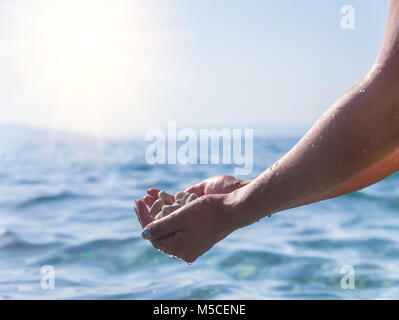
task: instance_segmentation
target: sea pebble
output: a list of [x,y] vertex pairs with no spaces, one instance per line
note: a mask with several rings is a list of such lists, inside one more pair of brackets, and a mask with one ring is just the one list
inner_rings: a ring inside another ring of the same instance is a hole
[[174,197],[168,193],[163,190],[160,190],[158,194],[158,198],[162,200],[166,205],[170,205],[173,204],[174,200]]
[[165,204],[161,199],[157,199],[153,204],[149,212],[152,217],[155,217],[162,209],[162,208]]
[[154,218],[156,220],[162,219],[163,217],[162,211],[158,213]]
[[188,197],[186,201],[186,204],[198,198],[197,194],[193,193],[191,193]]
[[187,200],[190,195],[190,193],[185,193],[185,194],[182,199],[183,201],[183,205],[184,203],[185,205]]
[[176,193],[175,197],[161,189],[158,194],[159,199],[155,201],[153,205],[150,210],[150,213],[154,218],[156,220],[163,218],[170,214],[174,211],[180,208],[186,204],[198,198],[198,195],[194,193],[190,193],[182,191]]
[[177,200],[178,199],[183,199],[184,195],[188,193],[187,192],[181,191],[179,193],[178,191],[175,195],[175,199]]
[[180,206],[182,205],[177,204],[174,204],[170,205],[166,205],[162,207],[162,213],[163,217],[167,216],[168,215],[174,211],[182,207]]

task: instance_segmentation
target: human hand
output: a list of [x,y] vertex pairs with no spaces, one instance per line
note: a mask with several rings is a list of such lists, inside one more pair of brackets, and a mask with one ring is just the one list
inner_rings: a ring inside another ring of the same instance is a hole
[[[231,210],[231,206],[223,204],[223,195],[234,191],[242,187],[250,182],[249,180],[241,180],[229,175],[219,175],[207,179],[185,190],[190,193],[195,193],[201,198],[196,200],[191,204],[177,210],[167,217],[161,219],[162,223],[154,220],[149,213],[147,206],[151,207],[158,198],[159,189],[155,188],[150,188],[147,192],[148,194],[141,200],[136,201],[136,213],[141,224],[144,229],[143,236],[151,235],[149,239],[156,248],[172,255],[177,256],[188,262],[192,262],[231,232],[235,230],[230,216],[226,220],[221,217]],[[178,229],[184,226],[183,230]],[[173,229],[173,231],[164,231]]]
[[[149,214],[148,208],[143,200],[136,201],[136,212],[140,222],[144,229],[142,233],[143,238],[150,240],[153,245],[158,249],[191,263],[207,251],[215,244],[224,238],[236,229],[234,222],[234,208],[225,202],[225,195],[218,194],[216,195],[204,195],[199,198],[180,208],[164,218],[155,221],[153,217]],[[150,188],[149,193],[154,192]]]

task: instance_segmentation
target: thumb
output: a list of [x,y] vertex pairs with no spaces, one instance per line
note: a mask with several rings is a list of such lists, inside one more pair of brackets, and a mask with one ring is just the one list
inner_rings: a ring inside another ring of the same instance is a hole
[[200,196],[204,195],[205,185],[207,184],[204,182],[202,182],[198,184],[193,186],[186,189],[185,192],[191,193],[195,193],[196,194],[200,197]]
[[141,236],[145,239],[151,240],[158,239],[181,230],[182,224],[182,216],[177,212],[181,210],[179,209],[167,216],[158,220],[154,221],[146,226],[144,230],[142,231]]

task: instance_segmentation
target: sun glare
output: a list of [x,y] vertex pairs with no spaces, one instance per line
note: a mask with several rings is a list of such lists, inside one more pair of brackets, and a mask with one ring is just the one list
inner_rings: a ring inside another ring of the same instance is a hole
[[23,3],[22,10],[18,10],[19,18],[15,26],[13,37],[20,40],[16,52],[25,67],[23,74],[26,90],[33,101],[38,101],[43,108],[47,108],[53,124],[62,128],[83,130],[101,134],[104,122],[116,110],[113,101],[123,101],[130,104],[137,116],[140,112],[140,89],[153,72],[147,59],[152,56],[151,50],[160,50],[165,44],[166,33],[155,30],[150,21],[150,10],[141,7],[134,1],[87,0],[83,1],[70,0],[66,1],[40,0]]

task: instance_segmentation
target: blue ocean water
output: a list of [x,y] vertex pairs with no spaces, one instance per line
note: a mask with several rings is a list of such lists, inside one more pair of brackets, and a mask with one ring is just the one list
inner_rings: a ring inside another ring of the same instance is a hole
[[[140,227],[132,208],[134,199],[141,198],[148,187],[155,186],[175,193],[214,174],[233,174],[233,165],[199,165],[193,166],[171,165],[148,165],[144,159],[145,143],[141,140],[106,140],[71,138],[60,139],[44,133],[37,135],[24,134],[16,139],[4,135],[0,145],[0,298],[5,299],[371,299],[399,297],[399,175],[394,175],[380,183],[354,194],[277,214],[232,234],[191,265],[172,259],[168,255],[159,253],[146,241],[140,238]],[[254,177],[278,159],[295,144],[299,137],[259,137],[254,140]],[[55,271],[55,290],[42,290],[41,285],[41,266],[52,265]],[[340,285],[342,277],[341,268],[349,264],[355,269],[355,290],[343,290]]]

